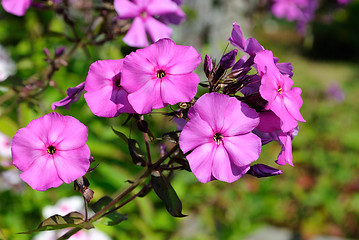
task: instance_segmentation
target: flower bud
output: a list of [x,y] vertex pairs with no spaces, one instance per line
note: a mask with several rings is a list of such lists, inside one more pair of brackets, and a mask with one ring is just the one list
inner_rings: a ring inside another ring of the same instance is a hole
[[278,169],[262,164],[256,164],[252,166],[251,165],[249,172],[248,170],[247,174],[250,174],[258,178],[274,176],[274,175],[278,175],[282,174],[282,171]]
[[204,71],[208,79],[210,73],[212,72],[213,68],[213,63],[209,55],[207,53],[204,60]]
[[238,50],[236,49],[233,50],[223,55],[221,59],[220,60],[220,64],[224,69],[228,69],[232,67],[235,63],[236,58]]

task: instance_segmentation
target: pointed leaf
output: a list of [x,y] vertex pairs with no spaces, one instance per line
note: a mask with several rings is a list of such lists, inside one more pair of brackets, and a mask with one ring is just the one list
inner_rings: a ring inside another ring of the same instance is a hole
[[116,130],[112,127],[111,127],[114,133],[126,142],[127,145],[128,143],[128,139],[126,135]]
[[[123,214],[119,214],[119,213],[115,211],[107,215],[103,218],[105,220],[101,221],[106,225],[110,226],[118,224],[123,221],[128,219],[127,215]],[[109,204],[112,200],[113,199],[108,196],[105,196],[103,197],[91,206],[91,209],[95,212],[97,212],[104,208],[107,204]],[[113,209],[112,207],[110,210]]]
[[164,175],[157,171],[154,171],[151,176],[151,183],[153,188],[155,192],[158,196],[164,203],[168,212],[173,216],[176,217],[183,217],[187,216],[182,214],[182,204],[174,189],[173,188],[165,177]]
[[136,165],[145,166],[146,164],[146,159],[144,155],[139,147],[139,145],[137,141],[133,139],[128,139],[128,145],[130,153],[131,156],[133,161]]
[[89,222],[84,222],[84,217],[81,213],[77,212],[72,212],[64,216],[62,216],[57,214],[52,216],[48,218],[42,222],[40,224],[35,230],[33,230],[26,232],[22,232],[19,234],[28,234],[40,231],[54,230],[66,228],[71,227],[78,227],[86,229],[90,229],[95,227]]

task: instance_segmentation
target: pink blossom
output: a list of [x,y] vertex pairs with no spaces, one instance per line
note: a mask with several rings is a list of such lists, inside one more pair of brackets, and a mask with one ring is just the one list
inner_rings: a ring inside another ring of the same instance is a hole
[[12,14],[19,16],[23,16],[26,12],[27,10],[30,6],[32,2],[32,0],[2,0],[1,2],[4,9],[6,11]]
[[114,0],[114,7],[118,14],[120,19],[133,19],[132,25],[123,39],[124,42],[129,45],[135,47],[144,47],[148,46],[147,33],[148,33],[152,42],[154,42],[162,38],[169,38],[172,34],[172,29],[165,24],[157,20],[154,16],[167,16],[170,14],[176,14],[179,7],[176,3],[170,0],[135,0],[131,1],[127,0]]
[[254,161],[258,159],[261,149],[261,142],[260,138],[251,132],[259,123],[259,118],[257,112],[244,103],[233,97],[227,95],[216,93],[208,93],[201,97],[190,110],[188,116],[190,120],[185,126],[182,131],[179,138],[179,143],[181,150],[185,153],[191,152],[186,156],[192,171],[199,181],[204,183],[216,179],[227,182],[232,182],[237,180],[245,174],[250,168],[250,164]]
[[84,97],[89,107],[94,114],[101,117],[114,117],[118,116],[122,113],[135,113],[127,98],[128,94],[121,85],[122,85],[122,79],[123,59],[118,60],[102,60],[94,62],[90,67],[85,83],[85,92]]
[[197,86],[200,81],[199,76],[193,72],[202,60],[200,54],[191,46],[184,46],[176,45],[171,39],[162,39],[144,49],[140,49],[127,56],[124,61],[121,82],[122,87],[129,93],[128,99],[134,110],[140,114],[145,114],[150,112],[154,109],[162,108],[169,104],[176,104],[180,102],[189,102],[195,95],[197,91]]
[[273,111],[281,120],[280,127],[283,132],[288,132],[293,129],[298,125],[297,121],[305,122],[299,110],[301,107],[303,102],[301,96],[301,88],[292,88],[293,84],[293,80],[286,75],[282,75],[276,66],[273,60],[273,53],[267,49],[256,54],[254,61],[257,65],[258,72],[261,77],[261,84],[259,90],[262,97],[268,102],[264,109]]
[[90,156],[90,151],[86,143],[88,135],[88,131],[87,127],[71,116],[63,116],[60,114],[53,112],[32,121],[24,128],[18,130],[13,138],[11,147],[13,163],[23,173],[19,176],[34,189],[40,191],[44,191],[52,187],[59,187],[63,182],[69,183],[86,174],[90,164],[89,160]]

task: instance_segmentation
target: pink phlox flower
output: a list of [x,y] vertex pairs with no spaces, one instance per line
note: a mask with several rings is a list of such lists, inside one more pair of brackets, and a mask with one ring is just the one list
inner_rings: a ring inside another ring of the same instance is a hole
[[126,56],[124,61],[121,84],[124,89],[129,93],[128,100],[136,112],[140,114],[145,114],[150,112],[154,109],[162,108],[169,104],[173,105],[182,102],[189,102],[195,95],[197,91],[197,86],[200,81],[199,76],[193,72],[202,60],[200,54],[191,46],[184,46],[176,45],[171,39],[162,39],[144,49],[140,49]]
[[1,0],[1,3],[5,11],[18,16],[23,16],[26,12],[27,10],[30,6],[32,2],[32,0]]
[[131,1],[127,0],[114,0],[114,7],[118,14],[120,19],[133,19],[132,25],[123,39],[124,42],[129,45],[135,47],[144,47],[148,46],[147,33],[148,33],[152,43],[162,38],[169,38],[172,34],[172,29],[165,24],[156,19],[155,16],[161,16],[171,14],[176,14],[179,7],[176,3],[170,0],[135,0]]
[[85,83],[85,92],[84,97],[90,109],[96,116],[112,118],[118,116],[122,113],[136,113],[128,101],[128,94],[121,85],[122,83],[123,58],[118,60],[100,60],[91,64]]
[[67,93],[67,97],[57,102],[52,103],[52,109],[55,110],[56,108],[64,106],[67,109],[69,109],[71,104],[78,101],[84,91],[85,82],[83,82],[81,83],[75,87],[71,88],[68,88],[66,92]]
[[52,187],[59,187],[63,182],[69,183],[86,174],[90,164],[89,160],[90,156],[90,151],[86,143],[88,135],[88,131],[87,127],[71,116],[63,116],[60,114],[53,112],[31,121],[25,128],[19,129],[13,138],[11,148],[13,160],[13,164],[22,172],[20,177],[34,189],[40,191],[44,191]]
[[281,130],[284,132],[288,132],[293,129],[298,125],[297,121],[305,122],[305,121],[299,111],[303,103],[301,96],[301,88],[292,88],[293,84],[293,80],[287,76],[282,75],[274,63],[272,52],[265,49],[264,51],[257,53],[254,61],[257,65],[258,72],[261,77],[261,84],[259,90],[262,97],[268,102],[264,109],[273,111],[281,120]]
[[237,180],[245,174],[249,169],[252,162],[258,159],[261,151],[261,143],[260,138],[251,132],[259,124],[259,118],[257,112],[235,98],[227,95],[212,92],[201,96],[188,113],[189,120],[181,132],[179,139],[179,143],[181,150],[185,153],[191,152],[186,157],[189,163],[191,170],[200,182],[205,183],[216,179],[227,182],[232,182]]

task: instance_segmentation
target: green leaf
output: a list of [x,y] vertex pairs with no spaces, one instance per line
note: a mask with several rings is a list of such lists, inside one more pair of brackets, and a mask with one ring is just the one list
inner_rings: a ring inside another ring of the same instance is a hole
[[145,166],[146,164],[146,159],[144,155],[139,147],[139,145],[137,141],[133,139],[128,139],[128,145],[130,153],[131,156],[133,161],[136,165]]
[[40,231],[55,230],[71,227],[78,227],[86,229],[90,229],[95,227],[89,222],[84,222],[84,217],[81,213],[77,212],[72,212],[64,216],[62,216],[57,214],[52,216],[48,218],[42,222],[40,224],[35,230],[33,230],[26,232],[22,232],[19,234],[28,234]]
[[151,183],[153,188],[155,192],[158,196],[164,203],[168,212],[173,216],[176,217],[183,217],[187,216],[182,214],[182,204],[174,189],[173,188],[165,177],[164,175],[157,171],[156,171],[152,173],[151,178]]
[[[119,214],[119,213],[115,211],[107,215],[103,218],[105,220],[101,221],[106,225],[111,226],[118,224],[123,221],[128,219],[127,215],[123,214]],[[91,208],[94,212],[98,212],[111,202],[112,200],[113,199],[108,196],[105,196],[103,197],[91,206]],[[113,209],[112,207],[110,210]]]
[[128,139],[126,135],[116,130],[112,127],[111,127],[114,133],[126,142],[127,145],[128,143]]

